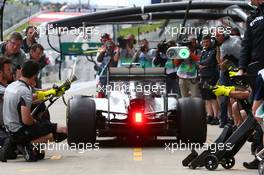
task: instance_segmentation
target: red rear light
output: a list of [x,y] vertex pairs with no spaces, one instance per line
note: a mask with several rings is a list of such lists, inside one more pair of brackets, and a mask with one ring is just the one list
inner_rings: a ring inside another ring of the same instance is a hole
[[135,115],[135,122],[137,123],[141,123],[142,121],[142,113],[138,112],[136,112]]

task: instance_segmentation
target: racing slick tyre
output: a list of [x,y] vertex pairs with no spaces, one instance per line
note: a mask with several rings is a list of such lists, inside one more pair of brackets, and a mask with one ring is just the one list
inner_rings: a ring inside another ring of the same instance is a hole
[[96,106],[94,100],[86,96],[76,96],[68,100],[67,111],[67,116],[68,138],[68,143],[69,145],[76,144],[94,144],[96,140]]
[[178,116],[177,114],[178,122],[177,120],[179,131],[178,135],[179,139],[183,142],[190,143],[204,143],[206,140],[207,131],[206,116],[205,108],[202,99],[198,98],[182,98],[178,100]]

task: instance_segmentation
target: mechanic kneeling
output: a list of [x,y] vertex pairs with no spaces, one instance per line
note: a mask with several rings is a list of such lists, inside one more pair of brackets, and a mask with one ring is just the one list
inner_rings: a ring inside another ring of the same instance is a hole
[[31,114],[31,106],[33,102],[34,97],[36,97],[32,95],[32,89],[36,84],[36,77],[38,73],[39,69],[38,63],[31,60],[24,63],[22,67],[22,77],[18,80],[12,83],[7,87],[4,95],[3,116],[4,124],[10,136],[10,138],[5,143],[3,147],[0,152],[0,160],[6,163],[7,159],[7,155],[8,151],[16,146],[19,151],[23,154],[26,161],[37,161],[38,158],[37,153],[38,150],[33,149],[31,144],[45,143],[49,141],[54,141],[59,142],[67,138],[67,127],[60,127],[56,124],[52,123],[48,120],[44,118],[36,120]]
[[[3,56],[0,56],[0,147],[2,147],[4,143],[9,136],[8,135],[6,132],[4,125],[3,118],[3,98],[5,90],[9,83],[10,83],[13,81],[13,77],[12,66],[11,60]],[[18,156],[17,155],[14,151],[10,151],[7,157],[10,159],[14,159]]]

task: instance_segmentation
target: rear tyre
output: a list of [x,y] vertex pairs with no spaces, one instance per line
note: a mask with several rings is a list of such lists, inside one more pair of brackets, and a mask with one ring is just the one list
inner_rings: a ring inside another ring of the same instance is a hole
[[182,142],[191,143],[204,143],[206,140],[207,130],[206,115],[204,103],[201,98],[182,98],[178,100],[178,110],[177,114],[178,122],[177,120],[179,131],[179,138]]
[[68,143],[69,145],[76,144],[94,144],[96,140],[96,106],[94,100],[86,96],[76,96],[68,100],[67,111],[67,116],[68,138]]

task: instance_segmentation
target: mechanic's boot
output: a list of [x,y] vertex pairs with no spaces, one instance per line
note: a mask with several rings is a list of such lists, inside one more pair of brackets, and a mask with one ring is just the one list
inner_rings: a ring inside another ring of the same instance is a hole
[[36,156],[37,160],[41,160],[45,158],[45,151],[40,151],[42,152],[36,152]]
[[68,135],[64,133],[53,133],[53,137],[55,141],[56,143],[57,141],[57,143],[62,141],[66,139],[67,139]]
[[2,148],[0,150],[0,161],[5,162],[7,162],[7,158],[8,160],[9,154],[7,153],[11,152],[12,148],[12,144],[10,139],[8,137],[4,142],[4,144]]
[[10,152],[9,150],[6,156],[7,160],[15,160],[17,158],[17,154],[14,150],[10,150]]
[[219,125],[219,121],[218,118],[213,118],[213,119],[210,124],[213,125]]
[[219,127],[220,128],[224,128],[226,124],[227,123],[224,123],[220,122]]
[[5,162],[7,162],[6,153],[6,148],[3,146],[0,150],[0,161]]
[[36,145],[38,146],[34,146],[33,150],[36,158],[37,160],[41,160],[45,158],[45,152],[42,147],[42,149],[41,150],[41,145]]
[[250,169],[258,169],[259,161],[256,157],[252,162],[244,162],[243,165],[245,168]]
[[7,150],[6,155],[6,159],[9,160],[13,160],[17,158],[16,145],[15,144],[11,144],[9,149]]
[[228,124],[227,120],[223,119],[224,120],[221,119],[219,123],[219,128],[224,128],[226,124],[227,125]]
[[211,124],[211,123],[213,119],[213,117],[211,116],[207,116],[207,124]]
[[234,125],[234,120],[230,118],[228,118],[227,123],[231,125]]
[[28,162],[33,162],[37,161],[37,157],[35,155],[31,144],[27,144],[25,145],[18,145],[17,148],[23,155],[24,159]]

